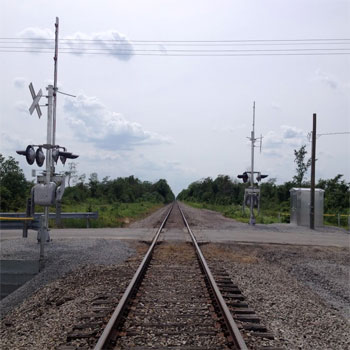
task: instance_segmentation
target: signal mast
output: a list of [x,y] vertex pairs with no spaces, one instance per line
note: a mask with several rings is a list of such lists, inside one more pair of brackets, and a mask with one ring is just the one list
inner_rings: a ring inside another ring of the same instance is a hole
[[246,171],[241,175],[236,176],[242,179],[244,183],[248,182],[248,179],[250,179],[250,186],[245,189],[244,199],[243,206],[243,211],[246,205],[250,207],[250,214],[249,225],[255,225],[256,221],[254,213],[254,207],[258,207],[258,214],[260,210],[260,189],[254,186],[254,174],[257,174],[256,179],[259,183],[263,178],[265,178],[269,175],[262,175],[261,172],[254,171],[254,154],[255,142],[260,139],[260,151],[261,153],[262,141],[262,136],[255,138],[255,100],[253,106],[253,121],[251,134],[250,138],[248,138],[251,142],[251,171]]
[[[43,260],[43,241],[50,241],[49,230],[49,207],[61,202],[65,187],[65,175],[55,173],[55,169],[54,164],[60,159],[64,165],[67,159],[74,159],[79,156],[69,152],[68,153],[65,147],[56,144],[56,107],[58,90],[57,85],[58,42],[59,19],[56,16],[55,31],[55,44],[54,67],[54,85],[48,85],[47,89],[48,93],[45,97],[49,100],[46,105],[48,107],[47,120],[47,135],[45,144],[36,144],[28,145],[26,150],[16,151],[17,153],[26,157],[27,162],[31,165],[35,162],[40,168],[46,160],[46,168],[41,175],[37,176],[37,184],[31,189],[31,203],[30,208],[31,215],[34,215],[35,205],[40,205],[44,207],[44,215],[41,219],[40,228],[38,232],[38,240],[41,244],[40,253],[40,259]],[[43,94],[41,88],[36,95],[32,82],[30,83],[29,88],[33,101],[29,109],[30,115],[36,110],[40,120],[42,113],[40,107],[39,102]],[[45,157],[43,149],[47,150]]]

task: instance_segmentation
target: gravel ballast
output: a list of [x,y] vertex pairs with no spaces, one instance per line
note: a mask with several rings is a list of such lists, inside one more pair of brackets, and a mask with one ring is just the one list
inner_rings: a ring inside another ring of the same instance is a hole
[[[350,348],[349,281],[350,256],[348,248],[325,246],[308,246],[281,244],[231,243],[201,245],[204,254],[209,262],[219,263],[224,268],[246,297],[250,308],[254,309],[256,313],[285,349],[320,349],[341,350]],[[0,334],[0,349],[54,349],[64,337],[75,322],[80,312],[89,311],[89,303],[97,292],[93,284],[103,288],[103,276],[111,276],[107,285],[121,292],[127,283],[127,272],[135,271],[140,255],[136,255],[137,249],[143,251],[147,247],[116,240],[96,239],[65,239],[55,240],[46,246],[46,269],[1,302],[2,318]],[[191,208],[184,206],[185,213],[196,232],[210,228],[240,230],[249,229],[249,226],[224,217],[218,213]],[[35,237],[24,240],[23,238],[2,240],[1,259],[36,259],[40,253]],[[143,220],[132,224],[131,228],[154,228],[162,221],[160,215],[165,213],[168,208],[164,207]],[[261,225],[257,229],[264,235],[268,226],[277,233],[283,230],[293,231],[294,227]],[[341,232],[335,228],[325,228],[319,231],[336,232]],[[113,284],[112,277],[117,279]],[[294,228],[299,232],[301,228]]]
[[[245,295],[248,304],[257,314],[267,327],[283,345],[285,349],[337,349],[341,350],[350,348],[349,289],[349,257],[348,250],[343,248],[288,246],[244,244],[225,245],[219,244],[209,244],[202,247],[203,252],[208,261],[223,266]],[[338,267],[337,273],[329,274],[329,265]]]
[[[45,268],[38,274],[24,285],[0,301],[1,317],[3,317],[17,305],[48,283],[53,281],[83,266],[109,265],[121,263],[132,254],[135,252],[127,243],[116,240],[92,239],[87,238],[82,240],[70,239],[62,239],[53,241],[45,244]],[[39,258],[39,246],[33,234],[31,237],[5,240],[1,241],[1,260],[34,260]]]

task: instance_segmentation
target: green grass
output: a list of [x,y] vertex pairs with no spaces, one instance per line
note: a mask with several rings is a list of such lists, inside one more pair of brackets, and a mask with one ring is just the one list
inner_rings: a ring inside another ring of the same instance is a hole
[[[332,216],[325,216],[324,219],[324,225],[331,226],[338,226],[338,216],[336,215]],[[339,227],[350,230],[350,227],[348,221],[348,216],[344,215],[340,216],[340,225]],[[349,215],[348,213],[347,215]]]
[[[244,213],[242,210],[242,206],[238,205],[222,205],[206,203],[186,202],[190,206],[201,209],[207,209],[219,212],[223,214],[226,217],[234,219],[240,222],[247,223],[249,222],[249,210],[250,209],[246,208]],[[260,213],[261,214],[257,215],[257,210],[255,210],[256,218],[256,223],[264,224],[268,224],[282,222],[289,222],[290,218],[289,215],[280,215],[279,219],[278,213],[270,210],[265,210],[261,209]]]
[[[219,212],[225,216],[236,220],[240,222],[247,223],[249,222],[249,210],[247,207],[244,214],[242,211],[242,206],[238,205],[220,205],[207,203],[187,202],[185,203],[191,206],[200,209],[207,209]],[[257,215],[257,210],[255,210],[256,216],[256,223],[262,224],[283,223],[290,223],[290,216],[288,210],[282,208],[280,212],[275,209],[266,209],[262,208],[259,215]],[[324,218],[324,225],[333,226],[338,226],[338,216],[327,216],[327,214]],[[340,227],[345,229],[349,229],[348,220],[347,216],[340,216]]]
[[[91,219],[89,227],[93,228],[114,227],[124,227],[132,222],[144,218],[164,205],[161,203],[144,202],[132,203],[122,203],[102,204],[92,200],[86,203],[76,204],[62,204],[62,212],[98,212],[98,219]],[[69,228],[86,228],[86,219],[62,219],[62,227]],[[50,227],[55,227],[55,220],[50,220]],[[53,207],[51,211],[55,211]]]

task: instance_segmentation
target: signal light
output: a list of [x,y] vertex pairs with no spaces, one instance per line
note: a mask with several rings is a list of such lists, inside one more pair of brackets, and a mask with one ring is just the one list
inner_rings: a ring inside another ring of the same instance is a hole
[[57,149],[53,149],[52,152],[52,157],[55,163],[57,164],[57,163],[59,156],[59,150]]
[[75,159],[79,157],[79,155],[76,155],[70,152],[62,152],[60,151],[59,153],[60,159],[63,165],[64,163],[65,165],[66,159]]
[[[22,151],[16,151],[17,154],[25,156],[27,161],[29,165],[32,165],[36,159],[36,164],[40,167],[44,164],[45,158],[44,151],[43,153],[42,145],[39,145],[37,150],[35,152],[34,146],[30,145],[28,145],[25,151],[21,150]],[[52,151],[52,158],[55,163],[57,163],[59,157],[63,164],[65,164],[67,158],[68,159],[75,159],[79,157],[79,155],[74,154],[70,152],[63,151],[59,151],[59,149],[55,147]]]
[[34,162],[36,158],[36,153],[33,147],[34,146],[28,145],[25,151],[16,151],[17,154],[23,155],[25,156],[28,163],[28,164],[32,165]]
[[269,176],[267,175],[263,175],[259,173],[257,177],[257,181],[259,182],[263,179]]
[[237,177],[242,179],[245,184],[247,182],[249,178],[247,172],[245,172],[241,175],[238,175]]
[[36,157],[35,157],[37,165],[40,167],[44,164],[45,158],[45,156],[41,147],[39,147],[36,152]]
[[60,159],[63,165],[65,165],[66,159],[66,157],[61,155],[60,154]]
[[76,155],[70,152],[64,152],[60,151],[59,154],[60,156],[64,156],[66,158],[71,159],[75,159],[79,157],[79,155]]

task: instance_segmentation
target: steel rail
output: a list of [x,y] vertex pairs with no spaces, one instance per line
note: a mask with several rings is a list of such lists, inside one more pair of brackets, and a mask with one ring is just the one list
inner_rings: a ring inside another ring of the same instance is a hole
[[190,228],[185,216],[183,212],[178,203],[177,204],[180,211],[184,222],[190,235],[198,257],[199,261],[206,276],[225,321],[227,327],[233,342],[238,349],[243,350],[247,350],[248,348],[240,332],[222,295],[208,266],[194,235]]
[[105,349],[110,338],[113,329],[116,323],[120,320],[127,305],[136,287],[142,278],[147,267],[151,259],[154,248],[161,232],[175,204],[173,203],[166,216],[154,237],[152,241],[151,245],[142,261],[132,279],[130,283],[124,293],[111,317],[99,339],[95,346],[94,350],[100,350]]

